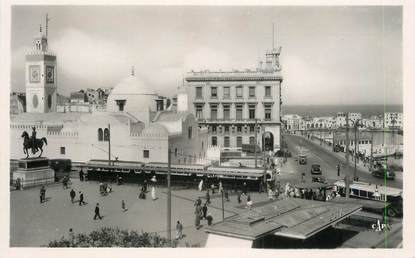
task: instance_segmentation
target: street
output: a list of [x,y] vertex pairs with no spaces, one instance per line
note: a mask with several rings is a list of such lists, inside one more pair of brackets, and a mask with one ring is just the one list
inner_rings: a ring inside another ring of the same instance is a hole
[[[307,157],[307,165],[301,165],[296,162],[295,169],[298,173],[298,178],[304,171],[307,181],[311,181],[311,164],[321,164],[322,175],[329,179],[343,179],[345,175],[345,164],[337,155],[337,154],[324,148],[317,143],[309,141],[301,136],[284,134],[283,137],[288,146],[288,150],[292,153],[293,157],[299,155],[301,149],[305,150]],[[358,168],[357,169],[357,176],[361,182],[362,181],[369,182],[380,185],[385,185],[384,179],[374,177],[367,171]],[[397,176],[395,180],[390,180],[386,181],[386,186],[394,187],[402,189],[402,176]],[[351,162],[349,173],[350,178],[353,178],[354,166]],[[337,170],[336,166],[340,163],[341,164],[340,177],[337,176]],[[401,171],[396,173],[402,173]]]

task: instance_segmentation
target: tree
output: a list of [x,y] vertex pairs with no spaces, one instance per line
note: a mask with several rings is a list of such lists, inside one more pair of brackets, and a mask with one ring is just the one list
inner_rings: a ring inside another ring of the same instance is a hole
[[[134,230],[123,230],[116,228],[103,227],[103,228],[93,231],[87,234],[85,233],[80,233],[74,236],[73,239],[63,237],[60,239],[49,242],[48,247],[170,247],[169,241],[165,238],[160,236],[156,233],[138,232]],[[177,242],[173,240],[173,247],[177,246]]]

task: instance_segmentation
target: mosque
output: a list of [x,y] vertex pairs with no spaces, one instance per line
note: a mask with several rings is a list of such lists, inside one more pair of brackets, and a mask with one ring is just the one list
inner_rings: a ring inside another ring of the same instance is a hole
[[[206,128],[200,128],[194,116],[187,111],[185,101],[179,101],[176,108],[170,100],[157,94],[150,85],[145,83],[135,74],[133,68],[127,77],[116,84],[108,97],[105,111],[88,113],[80,113],[76,112],[62,113],[57,113],[57,56],[48,51],[47,25],[45,34],[41,32],[34,38],[34,49],[26,54],[25,69],[26,103],[26,111],[10,118],[10,159],[19,159],[25,157],[22,146],[23,142],[22,132],[26,131],[31,135],[32,127],[36,128],[38,138],[47,137],[47,143],[42,156],[50,158],[63,158],[78,162],[85,162],[92,159],[113,159],[144,162],[168,162],[168,149],[172,152],[171,159],[173,164],[200,164],[205,163],[206,159],[208,133]],[[183,98],[179,92],[178,99]]]

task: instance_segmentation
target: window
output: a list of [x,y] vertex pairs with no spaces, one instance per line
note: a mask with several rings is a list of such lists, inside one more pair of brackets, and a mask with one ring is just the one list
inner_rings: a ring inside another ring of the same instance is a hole
[[229,126],[227,125],[224,126],[224,131],[225,133],[229,133]]
[[212,133],[216,133],[217,131],[217,126],[216,125],[212,125],[211,128],[212,129]]
[[249,137],[249,143],[250,145],[254,145],[255,143],[255,137],[251,137],[253,136]]
[[255,105],[250,105],[249,108],[249,119],[255,119]]
[[237,105],[236,108],[236,118],[237,120],[241,120],[243,119],[242,115],[243,113],[243,109],[242,105]]
[[230,87],[227,86],[223,88],[223,98],[226,99],[230,99]]
[[230,147],[230,137],[229,136],[225,136],[224,139],[224,147]]
[[240,133],[242,132],[242,127],[243,126],[239,125],[237,127],[237,132]]
[[217,137],[216,136],[212,136],[212,146],[217,146]]
[[98,141],[103,141],[103,132],[102,128],[99,128],[98,131]]
[[196,118],[199,119],[203,119],[203,106],[198,106],[200,105],[196,106]]
[[217,87],[211,87],[211,98],[217,98]]
[[217,106],[215,105],[216,106],[211,106],[211,118],[212,120],[216,120],[217,118]]
[[236,97],[238,98],[242,98],[243,96],[243,94],[242,90],[243,90],[242,86],[237,86],[236,89]]
[[236,142],[238,143],[236,143],[237,147],[242,147],[242,138],[243,137],[239,136],[236,138]]
[[191,139],[192,137],[192,128],[190,125],[188,128],[188,139]]
[[196,87],[196,98],[198,99],[202,99],[203,98],[202,91],[202,87]]
[[265,106],[265,111],[264,109],[265,116],[265,120],[271,120],[272,116],[271,117],[272,111],[271,106]]
[[223,116],[224,120],[229,120],[230,118],[230,105],[224,105],[223,108]]
[[104,131],[104,141],[109,141],[110,139],[110,132],[108,128],[105,128]]
[[250,125],[249,128],[250,133],[254,133],[255,129],[255,125]]
[[65,155],[66,154],[66,150],[65,147],[60,147],[60,154]]
[[150,156],[150,154],[149,150],[143,150],[143,157],[145,158],[149,158]]
[[255,86],[250,86],[249,89],[249,96],[250,98],[255,97]]
[[265,97],[271,97],[271,86],[265,86]]

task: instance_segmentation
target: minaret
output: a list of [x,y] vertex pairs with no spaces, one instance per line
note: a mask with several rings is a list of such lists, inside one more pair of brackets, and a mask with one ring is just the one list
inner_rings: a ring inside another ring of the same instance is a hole
[[26,110],[30,113],[39,113],[56,112],[57,96],[56,66],[57,68],[56,56],[48,51],[48,25],[49,19],[47,14],[46,17],[46,36],[42,31],[42,25],[40,25],[39,34],[34,39],[34,49],[26,55],[25,72],[26,98]]

